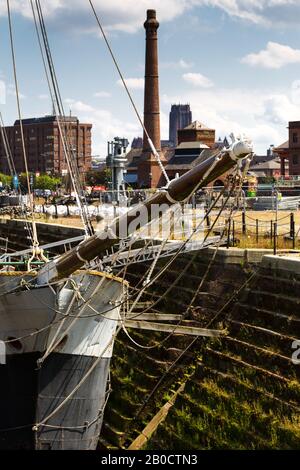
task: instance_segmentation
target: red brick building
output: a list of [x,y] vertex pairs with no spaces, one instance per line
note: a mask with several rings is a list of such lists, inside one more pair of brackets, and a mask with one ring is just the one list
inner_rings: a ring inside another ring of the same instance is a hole
[[195,121],[186,127],[178,130],[178,146],[182,143],[191,142],[200,142],[210,148],[214,147],[215,143],[215,130],[207,127],[202,123],[198,121]]
[[[36,172],[61,175],[67,172],[67,165],[65,155],[57,121],[55,116],[47,116],[39,118],[22,119],[23,126],[28,167],[30,172]],[[73,148],[74,152],[77,156],[77,162],[80,173],[84,173],[91,169],[91,134],[92,124],[80,123],[77,117],[70,116],[65,118],[60,118],[61,126]],[[19,120],[17,120],[14,125],[5,128],[7,136],[17,173],[25,171]],[[0,171],[7,174],[9,173],[9,168],[3,143],[0,137]]]
[[291,176],[300,175],[300,121],[291,121],[288,126],[289,132],[289,140],[274,149],[274,152],[280,157],[281,161],[281,176]]

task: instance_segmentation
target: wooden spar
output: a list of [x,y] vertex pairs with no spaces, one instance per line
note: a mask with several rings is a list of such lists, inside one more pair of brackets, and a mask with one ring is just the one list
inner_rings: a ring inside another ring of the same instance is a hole
[[[159,191],[138,206],[130,210],[125,214],[116,219],[111,226],[106,227],[102,232],[96,233],[92,236],[86,239],[74,248],[62,255],[46,264],[39,272],[37,278],[37,284],[43,284],[61,279],[67,277],[90,261],[98,257],[108,249],[120,241],[120,239],[130,236],[136,229],[134,222],[136,220],[139,213],[146,213],[144,224],[148,223],[151,219],[151,207],[154,205],[163,205],[170,206],[175,203],[184,201],[187,198],[196,190],[207,185],[235,166],[237,161],[247,157],[252,151],[252,145],[247,142],[237,141],[230,148],[225,150],[221,153],[221,157],[213,156],[203,161],[194,168],[180,177],[171,181],[168,187]],[[121,233],[126,227],[126,234]]]
[[168,333],[180,334],[194,336],[214,337],[218,337],[226,335],[226,330],[217,330],[187,326],[176,325],[172,324],[158,323],[146,321],[138,320],[129,320],[125,319],[125,326],[129,328],[139,329],[151,331],[158,331]]

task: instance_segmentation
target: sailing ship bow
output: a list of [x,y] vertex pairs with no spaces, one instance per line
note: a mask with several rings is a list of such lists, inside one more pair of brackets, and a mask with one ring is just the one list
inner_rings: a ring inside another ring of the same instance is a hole
[[216,179],[231,169],[239,162],[247,157],[253,152],[252,143],[244,138],[233,142],[229,148],[222,151],[217,155],[211,156],[189,171],[180,177],[171,181],[167,187],[163,188],[147,199],[142,203],[116,219],[113,224],[108,226],[103,230],[87,238],[74,248],[62,255],[44,265],[40,270],[37,277],[37,284],[42,285],[62,279],[67,277],[83,266],[96,258],[101,256],[104,252],[120,241],[125,225],[127,229],[127,235],[129,236],[136,230],[133,228],[130,232],[130,227],[136,226],[132,223],[136,218],[139,211],[147,212],[148,216],[143,223],[148,223],[151,219],[151,208],[154,204],[161,205],[165,204],[169,206],[186,200],[197,190],[208,185]]

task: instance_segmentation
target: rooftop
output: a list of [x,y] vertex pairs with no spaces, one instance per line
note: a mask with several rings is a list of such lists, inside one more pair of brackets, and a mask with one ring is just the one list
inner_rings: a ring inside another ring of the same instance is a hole
[[208,127],[204,124],[199,121],[195,120],[197,121],[192,122],[191,124],[184,128],[184,130],[214,130]]
[[[55,115],[48,115],[46,116],[34,118],[30,118],[22,119],[22,121],[23,125],[27,125],[45,123],[50,123],[55,122],[57,118],[56,117]],[[67,116],[65,117],[59,116],[59,120],[66,122],[77,122],[78,118],[75,116]],[[15,126],[19,125],[19,120],[16,120],[14,124]]]
[[285,141],[285,142],[276,147],[274,147],[274,148],[275,153],[278,149],[279,150],[289,149],[289,141]]
[[261,170],[280,169],[281,167],[280,163],[274,159],[269,161],[256,164],[256,165],[251,166],[251,171],[254,170]]

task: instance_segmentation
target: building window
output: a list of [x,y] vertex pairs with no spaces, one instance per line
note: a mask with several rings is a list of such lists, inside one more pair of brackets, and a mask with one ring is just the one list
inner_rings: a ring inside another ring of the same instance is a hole
[[293,155],[293,165],[298,165],[298,155]]
[[298,135],[295,131],[292,135],[293,144],[294,143],[298,143]]

